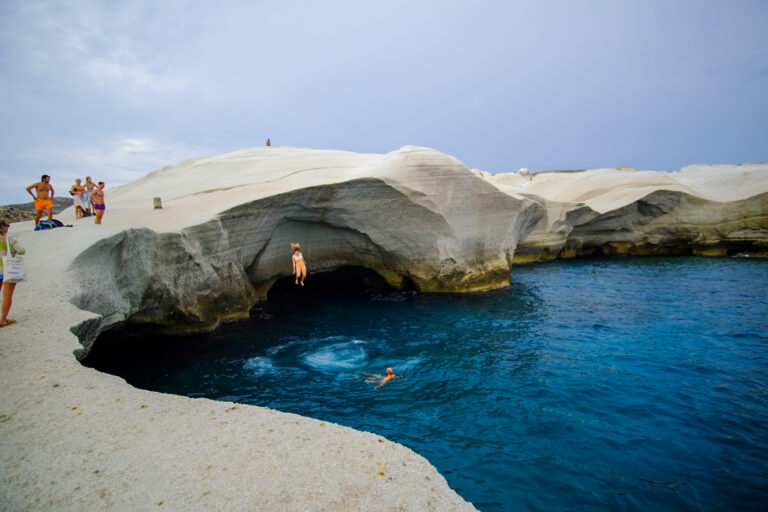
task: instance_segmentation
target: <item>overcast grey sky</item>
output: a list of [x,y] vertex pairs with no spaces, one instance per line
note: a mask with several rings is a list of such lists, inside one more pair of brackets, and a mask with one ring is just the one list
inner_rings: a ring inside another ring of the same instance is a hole
[[631,166],[640,169],[675,170],[692,163],[737,163],[768,160],[768,0],[672,0],[342,1],[1,0],[0,11],[0,204],[32,200],[23,189],[47,172],[63,196],[75,178],[90,175],[111,185],[126,183],[156,169],[190,158],[263,145],[268,136],[277,145],[383,153],[408,145],[427,146],[457,157],[470,167],[493,172]]

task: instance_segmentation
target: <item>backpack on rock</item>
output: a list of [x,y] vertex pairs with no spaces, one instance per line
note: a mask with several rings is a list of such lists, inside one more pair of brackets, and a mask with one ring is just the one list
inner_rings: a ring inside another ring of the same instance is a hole
[[51,229],[64,226],[64,225],[61,221],[54,219],[49,220],[44,220],[39,223],[34,229],[36,231]]

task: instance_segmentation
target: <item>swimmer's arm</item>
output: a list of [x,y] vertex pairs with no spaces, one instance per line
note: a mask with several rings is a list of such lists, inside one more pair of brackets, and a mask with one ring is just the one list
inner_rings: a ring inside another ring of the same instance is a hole
[[377,389],[383,386],[391,380],[392,380],[398,376],[392,375],[394,376],[388,376],[383,378],[380,383],[376,386],[376,390]]
[[55,192],[53,187],[49,184],[51,194],[50,197],[51,201],[54,198]]

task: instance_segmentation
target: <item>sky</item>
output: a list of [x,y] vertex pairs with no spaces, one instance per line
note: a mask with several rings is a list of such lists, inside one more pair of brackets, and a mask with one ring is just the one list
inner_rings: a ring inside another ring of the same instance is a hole
[[152,171],[184,160],[263,145],[268,137],[276,145],[384,154],[406,145],[430,147],[460,159],[465,165],[494,173],[624,166],[650,170],[677,170],[689,164],[761,162],[768,160],[768,0],[609,0],[337,1],[141,0],[1,0],[0,5],[0,205],[32,200],[24,189],[48,173],[59,196],[65,194],[75,179],[88,175],[111,186],[128,183]]

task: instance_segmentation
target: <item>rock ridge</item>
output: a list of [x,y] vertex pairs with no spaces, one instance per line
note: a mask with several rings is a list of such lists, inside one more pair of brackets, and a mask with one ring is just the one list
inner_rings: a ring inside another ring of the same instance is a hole
[[[253,306],[266,300],[269,289],[280,278],[290,275],[290,242],[300,240],[311,273],[330,272],[343,267],[364,267],[377,273],[394,289],[413,286],[423,292],[464,292],[506,287],[517,241],[529,231],[541,212],[536,202],[507,195],[467,172],[451,178],[462,181],[461,186],[438,184],[371,177],[302,188],[239,204],[223,211],[209,221],[173,232],[158,233],[146,228],[128,228],[93,245],[76,257],[69,268],[75,281],[83,284],[82,292],[72,297],[76,307],[99,314],[101,325],[77,328],[84,350],[78,355],[85,356],[99,332],[115,327],[150,325],[158,332],[177,333],[211,330],[222,321],[246,317]],[[411,177],[418,177],[418,165],[410,168]]]
[[742,164],[738,165],[699,165],[689,166],[676,173],[657,171],[641,171],[625,168],[550,173],[541,176],[525,172],[484,177],[509,195],[526,197],[539,203],[545,212],[528,236],[519,242],[515,255],[516,264],[548,259],[599,256],[619,256],[676,255],[768,257],[768,206],[764,197],[768,190],[768,164]]

